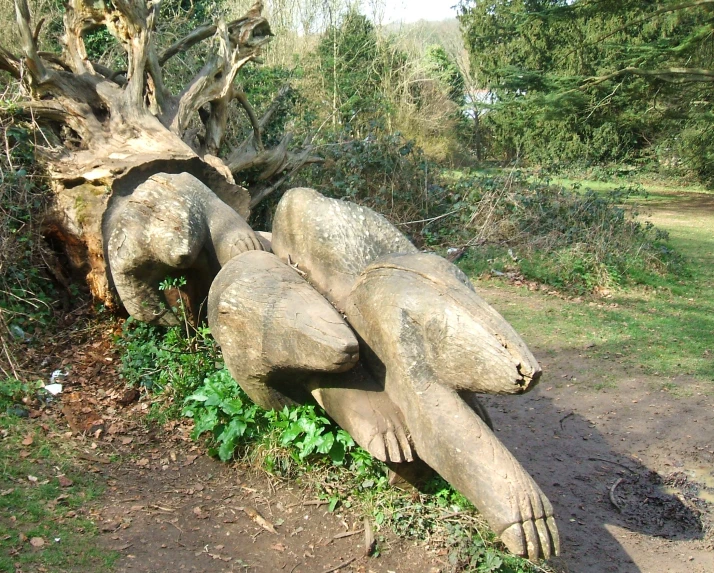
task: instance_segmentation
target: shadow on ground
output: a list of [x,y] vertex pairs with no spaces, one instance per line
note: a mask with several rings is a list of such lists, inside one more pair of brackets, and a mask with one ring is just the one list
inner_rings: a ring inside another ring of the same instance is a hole
[[581,573],[656,573],[689,571],[702,573],[714,570],[714,555],[709,551],[711,538],[708,534],[712,508],[701,497],[711,498],[714,490],[695,482],[693,468],[712,468],[714,453],[706,435],[691,436],[697,427],[713,427],[714,414],[707,398],[677,399],[656,389],[650,380],[627,377],[623,372],[615,390],[594,390],[587,384],[588,370],[596,366],[595,361],[584,361],[571,351],[553,352],[543,382],[531,393],[520,398],[486,398],[498,436],[538,482],[554,506],[561,535],[562,556],[553,562],[558,570]]

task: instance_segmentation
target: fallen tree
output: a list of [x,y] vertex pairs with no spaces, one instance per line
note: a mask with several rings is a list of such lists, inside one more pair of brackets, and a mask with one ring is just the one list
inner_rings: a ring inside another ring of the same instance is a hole
[[[111,307],[116,305],[110,285],[102,226],[116,198],[128,195],[154,173],[191,173],[243,218],[284,180],[285,175],[318,158],[311,155],[309,143],[297,151],[289,149],[293,134],[286,133],[275,148],[265,148],[262,135],[288,88],[282,89],[263,117],[259,118],[237,82],[241,71],[257,58],[272,36],[269,24],[261,15],[263,4],[260,0],[240,19],[200,26],[160,53],[156,45],[155,34],[160,2],[151,0],[66,0],[61,54],[40,51],[37,40],[44,20],[34,25],[26,0],[15,0],[21,52],[17,55],[0,46],[0,68],[21,82],[29,96],[20,108],[43,129],[45,146],[37,146],[38,155],[48,170],[55,203],[45,223],[46,233],[64,247],[72,266],[85,272],[93,297]],[[210,44],[204,65],[178,93],[173,93],[163,81],[162,68],[172,57],[202,42]],[[89,59],[84,41],[86,34],[105,27],[126,52],[127,69],[111,69]],[[252,128],[250,136],[234,148],[224,149],[230,107],[240,106]],[[238,172],[242,182],[249,170],[251,184],[247,189],[235,183]]]

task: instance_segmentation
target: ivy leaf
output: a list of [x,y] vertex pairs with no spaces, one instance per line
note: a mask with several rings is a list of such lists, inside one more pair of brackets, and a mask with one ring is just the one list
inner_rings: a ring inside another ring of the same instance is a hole
[[223,401],[219,404],[224,413],[229,416],[234,416],[239,415],[243,413],[243,402],[237,396]]
[[341,465],[344,461],[346,453],[345,447],[343,443],[339,440],[335,440],[330,450],[329,451],[329,455],[332,461],[336,465]]

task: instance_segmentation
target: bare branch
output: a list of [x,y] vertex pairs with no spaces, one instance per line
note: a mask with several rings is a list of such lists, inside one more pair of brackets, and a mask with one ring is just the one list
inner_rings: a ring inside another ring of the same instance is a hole
[[234,95],[235,99],[238,101],[245,111],[251,123],[253,130],[253,135],[256,145],[259,149],[263,149],[263,145],[260,124],[256,114],[249,102],[245,93],[242,91],[235,90]]
[[46,81],[48,77],[48,73],[38,53],[37,46],[31,27],[31,17],[28,5],[26,0],[15,0],[16,16],[18,26],[22,45],[22,49],[26,57],[26,64],[28,69],[35,80],[40,83]]
[[[188,35],[173,44],[160,55],[158,59],[159,65],[162,66],[171,58],[177,54],[185,51],[194,45],[216,34],[217,26],[206,24],[195,29]],[[231,23],[232,24],[240,21],[236,21]],[[245,20],[245,18],[240,20]]]
[[62,56],[52,52],[39,52],[39,56],[45,61],[55,65],[63,70],[68,72],[72,72],[71,67],[67,63]]
[[21,76],[21,64],[19,58],[18,58],[0,46],[0,70],[3,70],[9,73],[18,80]]
[[263,161],[257,157],[263,151],[262,142],[262,134],[268,124],[278,109],[283,99],[289,92],[291,88],[287,84],[281,87],[273,101],[265,113],[257,123],[257,133],[261,136],[256,138],[256,128],[253,124],[253,131],[249,137],[245,140],[236,148],[229,153],[226,163],[233,174],[245,169],[253,167]]
[[[177,54],[187,50],[196,44],[214,35],[218,29],[216,24],[205,24],[193,30],[193,31],[186,36],[173,44],[160,55],[158,63],[162,66],[171,58]],[[239,30],[251,19],[262,19],[261,17],[263,6],[263,2],[256,2],[249,10],[245,16],[228,23],[227,27],[231,35],[234,30]]]
[[279,108],[282,101],[290,92],[291,88],[290,84],[286,84],[281,87],[270,106],[260,120],[259,123],[261,131],[265,129],[265,128]]
[[250,209],[254,208],[279,188],[296,172],[307,164],[321,163],[325,160],[321,157],[308,155],[312,149],[308,148],[299,154],[295,155],[290,154],[287,160],[287,166],[286,170],[290,170],[276,182],[252,194],[250,204]]
[[710,83],[714,82],[714,71],[700,68],[685,68],[675,67],[656,70],[648,70],[635,67],[627,67],[603,76],[588,78],[581,87],[581,90],[598,85],[606,81],[620,77],[624,75],[635,75],[643,77],[648,77],[661,80],[672,83]]
[[[172,116],[164,118],[164,123],[169,124],[172,131],[178,134],[183,133],[192,115],[205,105],[212,102],[212,113],[225,114],[228,110],[223,106],[227,103],[218,101],[233,98],[235,94],[233,83],[238,72],[245,64],[252,60],[259,54],[260,50],[270,39],[270,31],[266,20],[261,17],[247,17],[240,20],[242,24],[236,28],[231,29],[224,23],[218,23],[214,37],[218,44],[218,50],[205,64],[202,69],[179,96],[179,102]],[[223,117],[216,116],[212,122],[211,134],[212,146],[219,145],[225,131],[223,125]]]

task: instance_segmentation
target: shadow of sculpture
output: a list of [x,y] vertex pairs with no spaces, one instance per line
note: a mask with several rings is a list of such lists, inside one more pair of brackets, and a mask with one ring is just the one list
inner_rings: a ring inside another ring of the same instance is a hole
[[632,532],[674,541],[702,539],[704,535],[702,517],[694,499],[683,497],[672,488],[677,484],[655,472],[633,457],[619,453],[586,417],[555,404],[560,390],[549,386],[546,371],[544,385],[522,397],[506,400],[500,397],[483,397],[495,425],[495,433],[539,484],[552,503],[561,537],[562,556],[552,561],[558,570],[582,573],[638,573],[642,571],[616,536]]

